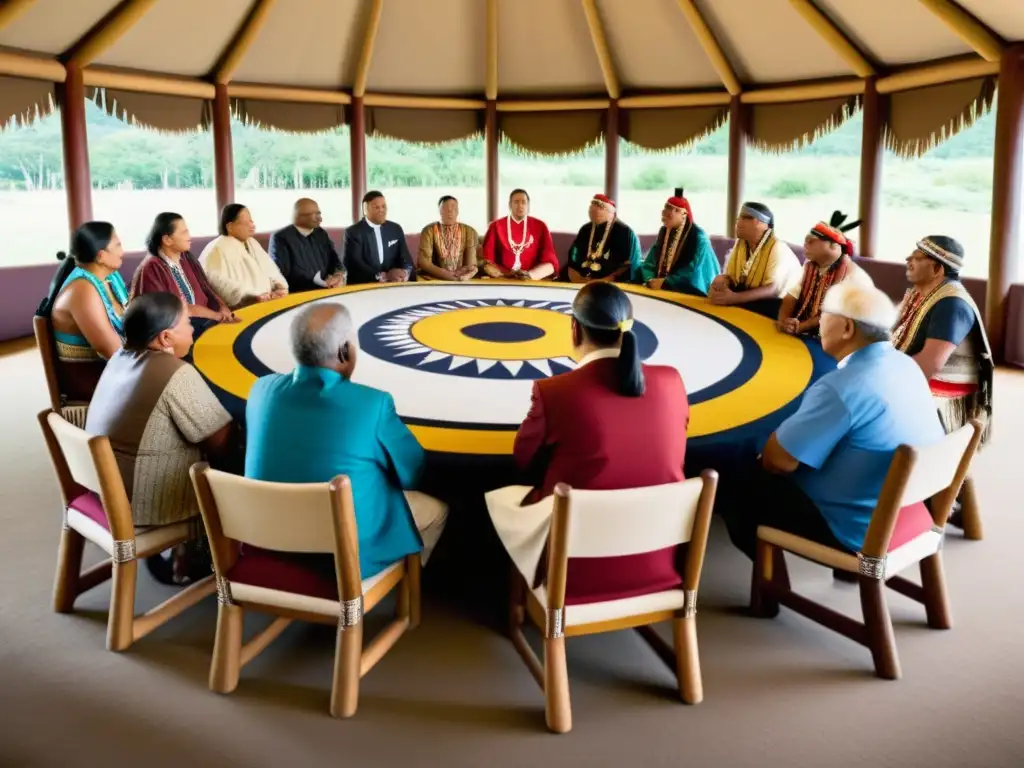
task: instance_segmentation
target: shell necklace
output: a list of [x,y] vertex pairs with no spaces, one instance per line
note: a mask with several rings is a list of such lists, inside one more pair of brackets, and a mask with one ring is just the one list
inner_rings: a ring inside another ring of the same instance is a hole
[[514,242],[512,235],[511,223],[513,218],[511,214],[506,219],[507,236],[508,242],[514,256],[514,263],[512,269],[517,270],[521,268],[521,256],[523,252],[533,241],[531,236],[528,241],[528,215],[523,217],[523,233],[522,240],[518,243]]

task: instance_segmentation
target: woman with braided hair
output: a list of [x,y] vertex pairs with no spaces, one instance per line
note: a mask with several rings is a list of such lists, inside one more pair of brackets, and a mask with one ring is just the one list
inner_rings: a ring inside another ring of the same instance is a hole
[[834,211],[828,223],[821,221],[813,227],[805,238],[805,251],[806,261],[802,270],[790,284],[782,302],[777,323],[780,331],[795,335],[810,335],[817,336],[823,298],[830,287],[847,279],[864,287],[873,287],[873,282],[866,272],[853,262],[854,242],[844,234],[857,227],[860,222],[845,223],[847,217],[839,211]]

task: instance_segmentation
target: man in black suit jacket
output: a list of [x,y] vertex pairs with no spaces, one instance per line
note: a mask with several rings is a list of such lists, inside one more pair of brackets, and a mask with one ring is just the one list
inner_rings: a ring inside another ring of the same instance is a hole
[[345,285],[345,275],[340,256],[326,231],[321,228],[322,216],[317,202],[304,197],[295,203],[293,215],[293,224],[272,234],[270,239],[269,254],[276,263],[288,284],[289,292],[299,292]]
[[396,223],[387,220],[387,203],[380,191],[370,191],[363,198],[364,219],[345,230],[345,262],[349,284],[381,282],[405,282],[416,277],[413,272],[413,262],[402,227]]

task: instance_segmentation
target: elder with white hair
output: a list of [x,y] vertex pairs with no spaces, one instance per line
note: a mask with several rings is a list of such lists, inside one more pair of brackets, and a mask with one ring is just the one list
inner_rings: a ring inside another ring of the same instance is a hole
[[[447,510],[442,502],[414,490],[425,466],[425,452],[398,415],[391,394],[351,381],[357,359],[355,328],[348,310],[339,303],[316,302],[298,312],[291,329],[292,350],[298,366],[291,373],[265,375],[253,385],[246,407],[247,440],[245,477],[266,481],[292,483],[328,482],[337,475],[347,475],[352,483],[362,579],[368,579],[402,558],[420,551],[424,564],[443,531]],[[293,556],[321,574],[334,579],[334,555],[301,555]]]
[[921,445],[939,441],[944,435],[922,370],[912,359],[893,348],[889,333],[895,319],[895,308],[889,298],[878,289],[847,281],[829,288],[822,304],[820,331],[823,350],[838,361],[838,368],[822,377],[807,390],[797,411],[783,422],[769,438],[757,465],[719,490],[719,506],[734,544],[753,560],[759,524],[778,528],[838,549],[856,552],[862,547],[870,519],[896,448],[902,444]]

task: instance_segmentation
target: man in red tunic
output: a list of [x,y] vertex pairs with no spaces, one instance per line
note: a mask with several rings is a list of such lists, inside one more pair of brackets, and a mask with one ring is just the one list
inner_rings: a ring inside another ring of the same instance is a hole
[[487,277],[532,280],[549,278],[557,274],[560,267],[549,229],[543,221],[528,216],[529,196],[525,190],[517,189],[510,194],[509,205],[510,214],[491,223],[485,236],[483,247],[483,269]]

